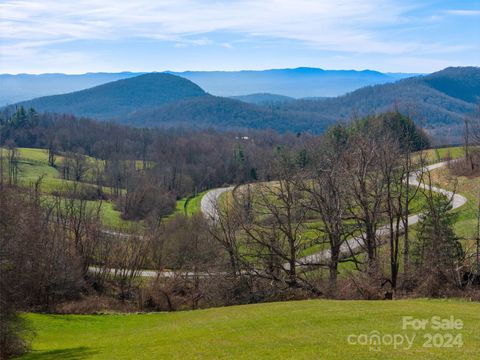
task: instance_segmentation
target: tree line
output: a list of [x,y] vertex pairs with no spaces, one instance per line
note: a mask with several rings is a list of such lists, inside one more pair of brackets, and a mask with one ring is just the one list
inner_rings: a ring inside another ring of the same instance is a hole
[[[271,175],[259,170],[269,161],[271,147],[278,145],[294,146],[300,150],[303,141],[309,134],[281,134],[271,131],[242,130],[226,132],[211,130],[198,131],[180,128],[164,129],[140,129],[57,114],[38,113],[33,109],[19,107],[15,112],[3,111],[0,115],[0,145],[12,150],[19,147],[36,147],[48,150],[48,164],[60,171],[64,179],[96,185],[96,192],[85,188],[85,197],[91,200],[113,198],[126,219],[144,219],[149,216],[164,216],[174,211],[175,200],[198,193],[207,189],[229,184],[266,179]],[[17,156],[10,162],[12,171],[18,168],[15,163]],[[106,192],[104,188],[110,188],[112,192]]]

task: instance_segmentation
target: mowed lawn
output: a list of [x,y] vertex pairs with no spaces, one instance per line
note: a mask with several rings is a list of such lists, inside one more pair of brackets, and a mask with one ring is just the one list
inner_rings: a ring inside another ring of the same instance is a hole
[[451,191],[455,191],[468,199],[467,203],[463,206],[455,211],[458,217],[455,225],[456,233],[461,239],[472,240],[476,237],[477,227],[477,216],[478,212],[480,188],[480,176],[472,176],[468,177],[464,176],[456,176],[452,174],[450,169],[446,168],[443,168],[432,171],[432,180],[434,185]]
[[[38,334],[33,342],[33,351],[21,359],[246,359],[402,359],[480,359],[480,303],[448,300],[351,301],[309,300],[228,307],[184,312],[120,315],[53,315],[27,314]],[[420,319],[431,319],[433,315],[445,318],[452,316],[463,321],[463,328],[459,330],[431,330],[428,324],[426,330],[402,329],[402,316],[410,316]],[[449,348],[423,347],[426,332],[443,338],[447,333],[462,336],[463,346]],[[349,335],[370,335],[374,331],[378,331],[388,344],[372,349],[367,345],[355,345],[348,342]],[[407,335],[411,338],[416,333],[412,348],[406,350],[406,342],[396,349],[388,343],[388,335]]]

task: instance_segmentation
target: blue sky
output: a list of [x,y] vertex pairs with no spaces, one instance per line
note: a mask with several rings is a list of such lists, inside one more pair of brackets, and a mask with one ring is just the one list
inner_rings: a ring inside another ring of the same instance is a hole
[[329,69],[372,69],[388,72],[431,72],[449,66],[480,65],[480,0],[447,1],[393,0],[200,0],[78,0],[74,1],[42,0],[0,0],[0,73],[38,73],[53,72],[76,73],[104,71],[227,70],[279,68],[305,66]]

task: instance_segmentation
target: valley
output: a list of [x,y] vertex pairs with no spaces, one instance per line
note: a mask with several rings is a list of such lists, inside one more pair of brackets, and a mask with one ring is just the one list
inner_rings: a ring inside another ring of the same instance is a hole
[[[480,92],[478,85],[480,73],[476,67],[452,67],[432,74],[405,78],[384,84],[366,86],[337,97],[323,98],[279,100],[279,96],[260,94],[230,98],[210,95],[199,86],[186,78],[171,74],[153,73],[130,77],[73,93],[43,97],[17,103],[16,106],[32,107],[39,111],[66,113],[103,120],[113,120],[127,125],[170,128],[179,126],[199,128],[231,129],[271,129],[282,132],[307,132],[319,134],[338,121],[347,122],[354,114],[361,117],[394,109],[410,115],[435,138],[442,142],[457,144],[461,141],[463,118],[474,113]],[[455,92],[449,91],[453,87]]]
[[298,360],[410,360],[480,360],[480,5],[478,1],[348,0],[250,0],[107,1],[0,0],[0,360]]

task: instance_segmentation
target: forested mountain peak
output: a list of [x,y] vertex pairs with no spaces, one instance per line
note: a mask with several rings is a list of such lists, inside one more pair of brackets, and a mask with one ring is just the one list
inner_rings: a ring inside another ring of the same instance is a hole
[[433,73],[424,77],[423,79],[429,86],[450,96],[469,102],[478,102],[480,99],[480,67],[449,67],[441,71]]
[[349,120],[354,115],[363,116],[375,114],[395,109],[410,115],[433,135],[449,137],[449,141],[457,142],[461,135],[463,120],[474,112],[480,97],[480,67],[452,67],[424,76],[419,76],[400,80],[394,83],[368,86],[339,97],[311,100],[306,99],[280,104],[282,111],[295,111],[307,113],[319,113],[331,121],[340,120]]
[[[311,97],[338,96],[367,85],[390,82],[415,75],[404,73],[383,73],[373,70],[332,70],[310,67],[299,67],[282,69],[228,71],[190,71],[178,72],[166,71],[166,73],[183,77],[197,84],[208,93],[218,96],[233,96],[257,93],[274,93],[298,98]],[[40,97],[69,93],[86,89],[118,80],[130,78],[147,73],[143,72],[123,72],[113,73],[104,72],[77,74],[50,73],[38,74],[0,74],[0,106],[12,104]]]
[[57,95],[38,98],[20,103],[28,107],[33,107],[39,111],[47,111],[61,113],[66,113],[103,119],[108,119],[116,117],[122,114],[126,115],[139,109],[161,106],[173,102],[190,98],[207,95],[199,86],[188,80],[174,75],[162,73],[150,73],[138,76],[115,81],[84,90],[74,92],[62,95]]

